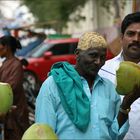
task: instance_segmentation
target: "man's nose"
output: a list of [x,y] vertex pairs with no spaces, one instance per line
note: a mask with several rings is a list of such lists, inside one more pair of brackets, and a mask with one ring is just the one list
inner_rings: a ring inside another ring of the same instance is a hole
[[139,33],[135,35],[133,39],[135,40],[133,41],[140,41],[140,33]]
[[100,64],[101,62],[101,58],[99,58],[101,57],[97,58],[95,62],[96,64]]

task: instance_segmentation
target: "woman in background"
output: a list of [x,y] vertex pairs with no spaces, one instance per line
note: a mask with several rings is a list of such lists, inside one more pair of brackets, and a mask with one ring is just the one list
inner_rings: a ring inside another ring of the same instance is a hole
[[2,82],[9,83],[11,86],[13,90],[14,98],[13,105],[17,107],[5,116],[4,126],[5,140],[21,140],[21,138],[25,130],[29,127],[28,112],[26,99],[23,88],[23,70],[22,65],[20,61],[16,56],[15,58],[15,53],[17,49],[21,49],[22,47],[20,43],[15,37],[9,36],[4,36],[0,38],[0,57],[3,58],[4,58],[4,60],[1,67],[0,68],[0,82]]

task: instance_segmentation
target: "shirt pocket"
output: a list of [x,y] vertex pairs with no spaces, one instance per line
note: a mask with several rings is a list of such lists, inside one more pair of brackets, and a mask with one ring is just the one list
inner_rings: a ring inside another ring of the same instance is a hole
[[99,118],[104,121],[109,125],[112,123],[115,117],[116,113],[115,114],[116,111],[115,102],[110,99],[99,99],[98,110],[99,114]]

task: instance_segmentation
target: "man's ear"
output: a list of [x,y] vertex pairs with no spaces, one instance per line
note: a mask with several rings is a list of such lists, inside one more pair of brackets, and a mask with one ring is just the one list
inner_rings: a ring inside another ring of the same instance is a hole
[[122,46],[123,37],[124,39],[124,34],[121,33],[120,36],[119,41]]
[[79,59],[79,54],[80,50],[78,49],[75,50],[76,61],[80,60]]
[[124,36],[125,35],[121,33],[120,36],[120,40],[122,40]]
[[80,50],[78,49],[75,50],[75,55],[78,55]]

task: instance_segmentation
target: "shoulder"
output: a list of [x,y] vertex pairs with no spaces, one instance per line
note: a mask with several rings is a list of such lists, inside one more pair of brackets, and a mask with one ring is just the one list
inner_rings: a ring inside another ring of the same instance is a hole
[[112,67],[118,63],[119,62],[117,58],[118,57],[114,57],[114,58],[106,61],[102,68],[107,68]]
[[105,89],[105,90],[109,91],[117,93],[116,92],[116,84],[112,81],[105,77],[101,77],[102,81],[102,84]]
[[12,58],[4,61],[2,65],[3,68],[7,68],[11,70],[14,70],[16,72],[17,70],[17,73],[19,69],[22,69],[22,65],[19,59],[15,57]]
[[114,83],[107,79],[102,77],[102,78],[104,89],[106,93],[106,95],[110,95],[108,96],[113,100],[117,100],[115,99],[119,100],[118,99],[120,100],[120,97],[116,90],[116,85]]
[[10,60],[8,61],[12,63],[13,63],[14,66],[22,66],[22,64],[19,58],[15,57],[14,57]]
[[106,61],[104,65],[103,65],[99,71],[99,75],[102,77],[104,77],[112,81],[113,81],[113,84],[115,82],[116,72],[117,68],[118,70],[119,65],[122,60],[120,59],[120,55],[117,56],[112,59]]
[[50,85],[55,83],[55,82],[52,75],[50,75],[50,77],[49,75],[43,83],[43,84],[47,85],[45,84]]
[[123,61],[122,53],[121,51],[118,55],[111,59],[106,61],[104,65],[101,67],[104,69],[106,69],[109,68],[107,69],[111,68],[111,69],[119,65],[121,61]]
[[106,78],[102,77],[101,77],[103,84],[107,86],[115,88],[115,84],[113,82]]
[[59,99],[59,96],[57,86],[55,83],[55,82],[52,76],[49,76],[42,84],[40,90],[39,91],[39,95],[38,93],[37,99],[44,98],[46,101],[46,99],[49,100],[53,100],[54,101]]
[[52,93],[56,91],[57,90],[57,86],[54,80],[53,76],[51,76],[47,77],[47,78],[43,83],[41,87],[42,92],[43,91],[47,91],[48,93]]

